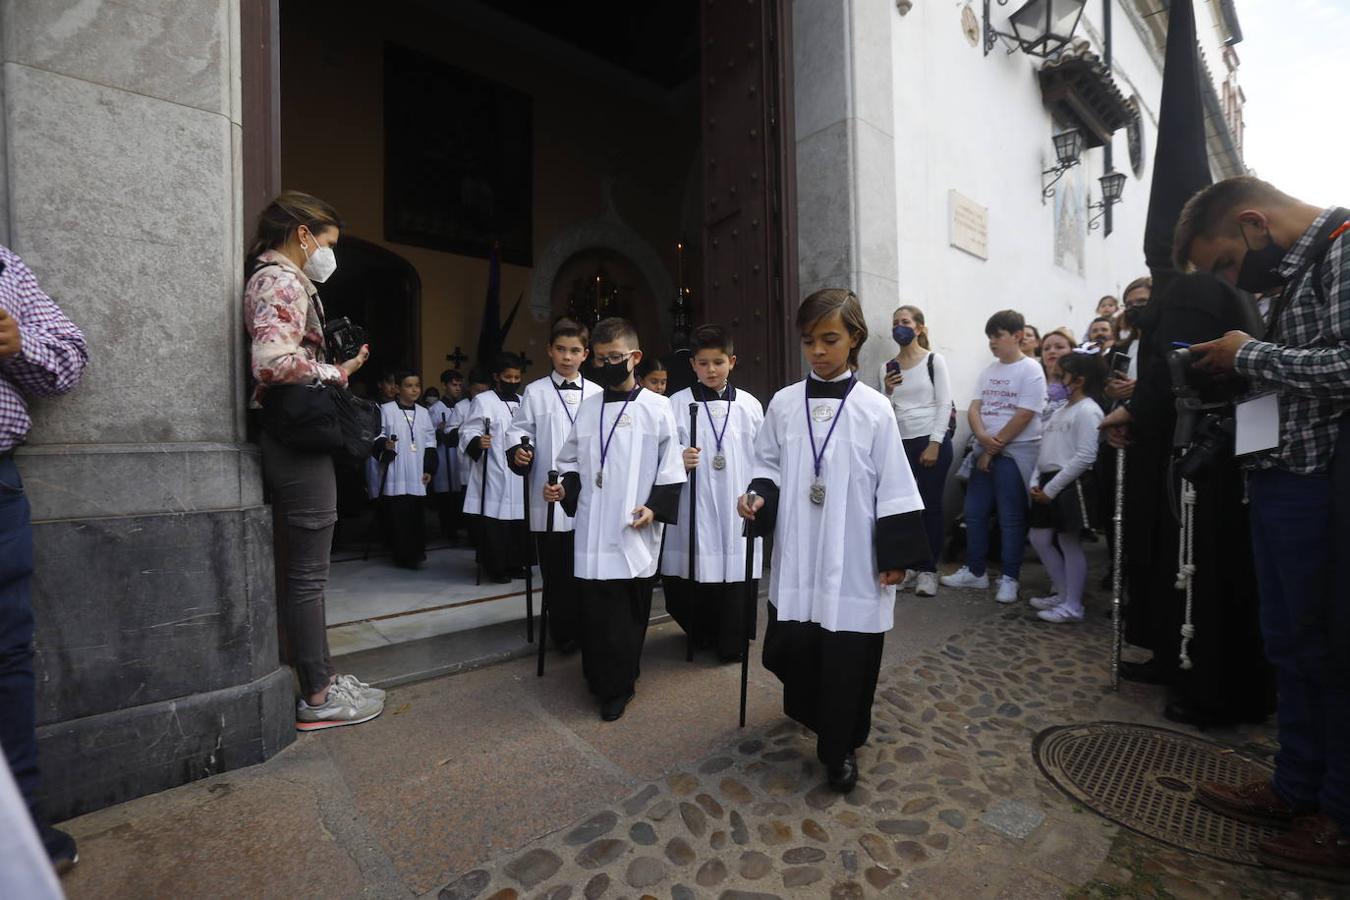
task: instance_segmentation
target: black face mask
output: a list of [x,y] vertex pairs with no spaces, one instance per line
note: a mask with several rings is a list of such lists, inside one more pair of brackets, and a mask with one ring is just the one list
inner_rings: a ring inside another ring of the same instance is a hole
[[1248,249],[1241,262],[1235,285],[1242,290],[1255,294],[1264,293],[1284,285],[1287,279],[1276,270],[1289,250],[1277,244],[1272,236],[1267,231],[1268,243],[1264,248],[1252,249],[1243,229],[1243,239]]
[[603,388],[610,389],[616,388],[629,378],[631,371],[628,366],[628,360],[626,359],[622,362],[613,364],[607,363],[598,363],[593,368],[592,379]]
[[513,398],[518,394],[519,383],[500,382],[497,388],[497,392],[500,398],[504,399]]

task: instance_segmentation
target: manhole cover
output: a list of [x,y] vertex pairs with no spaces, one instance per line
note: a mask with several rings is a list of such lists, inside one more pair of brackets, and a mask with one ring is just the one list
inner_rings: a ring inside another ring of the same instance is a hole
[[1120,723],[1100,722],[1047,729],[1036,736],[1032,750],[1043,773],[1065,794],[1103,816],[1131,830],[1176,847],[1233,862],[1257,866],[1256,849],[1258,843],[1279,833],[1273,829],[1246,824],[1211,812],[1194,799],[1194,788],[1201,781],[1238,785],[1254,779],[1271,777],[1271,768],[1220,745],[1166,729]]

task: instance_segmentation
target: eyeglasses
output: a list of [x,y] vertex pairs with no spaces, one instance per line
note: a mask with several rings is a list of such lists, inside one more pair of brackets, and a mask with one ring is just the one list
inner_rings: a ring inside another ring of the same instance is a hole
[[612,365],[617,365],[623,363],[632,355],[634,351],[630,351],[625,353],[614,353],[604,356],[596,356],[596,362]]

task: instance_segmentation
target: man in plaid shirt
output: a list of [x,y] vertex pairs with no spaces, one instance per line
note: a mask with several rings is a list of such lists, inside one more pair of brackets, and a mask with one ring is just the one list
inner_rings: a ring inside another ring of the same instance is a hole
[[74,839],[48,825],[36,803],[38,781],[31,579],[33,571],[33,538],[29,507],[14,459],[14,449],[25,441],[30,425],[28,398],[61,394],[77,385],[88,359],[84,335],[40,288],[35,277],[16,254],[0,245],[0,743],[52,861],[60,869],[76,862]]
[[1284,290],[1272,304],[1264,340],[1236,331],[1192,349],[1208,372],[1234,372],[1248,379],[1256,391],[1273,391],[1280,407],[1278,445],[1258,460],[1248,479],[1253,548],[1261,605],[1261,625],[1267,655],[1277,674],[1279,743],[1274,779],[1240,786],[1201,785],[1196,794],[1204,805],[1236,818],[1290,828],[1285,834],[1261,844],[1259,854],[1267,865],[1338,880],[1350,880],[1350,601],[1343,587],[1350,540],[1350,407],[1350,238],[1350,210],[1323,209],[1300,202],[1254,177],[1240,177],[1217,183],[1193,197],[1182,212],[1174,240],[1175,263],[1210,272],[1253,294]]

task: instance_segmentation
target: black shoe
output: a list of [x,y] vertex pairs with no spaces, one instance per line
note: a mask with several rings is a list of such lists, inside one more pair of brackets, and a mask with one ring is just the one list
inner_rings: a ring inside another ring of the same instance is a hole
[[77,863],[79,858],[76,842],[69,834],[53,827],[48,826],[43,829],[42,840],[53,866],[58,875],[63,875]]
[[1192,704],[1182,699],[1172,699],[1165,705],[1163,716],[1173,722],[1189,725],[1200,730],[1217,729],[1229,729],[1244,724],[1258,724],[1266,718],[1265,714],[1234,709],[1212,709]]
[[857,782],[858,776],[858,771],[855,753],[849,750],[842,762],[837,766],[827,766],[827,776],[830,787],[837,792],[846,794],[853,790]]
[[1123,679],[1139,683],[1159,685],[1171,685],[1175,679],[1175,672],[1169,670],[1155,661],[1151,661],[1144,663],[1134,663],[1126,661],[1120,661],[1120,675]]
[[623,716],[627,705],[634,698],[634,693],[629,692],[626,696],[611,699],[603,702],[600,709],[602,720],[608,722],[615,721]]

